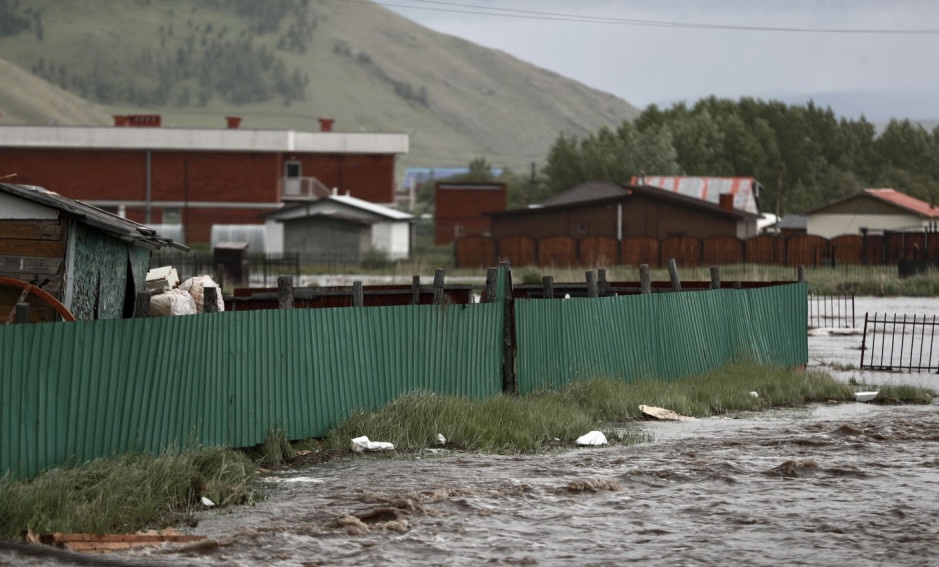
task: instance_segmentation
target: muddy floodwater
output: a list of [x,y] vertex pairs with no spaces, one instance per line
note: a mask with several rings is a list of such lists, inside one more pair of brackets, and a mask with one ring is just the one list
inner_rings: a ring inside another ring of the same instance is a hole
[[[263,485],[269,497],[252,507],[200,512],[199,525],[186,532],[208,536],[214,543],[190,548],[171,547],[109,555],[109,561],[140,565],[320,565],[619,565],[637,561],[647,565],[935,565],[939,533],[939,406],[886,406],[852,402],[682,422],[639,422],[652,441],[638,445],[576,449],[554,454],[514,456],[484,456],[431,452],[390,457],[361,456],[278,474],[266,473]],[[823,366],[856,355],[861,336],[810,338],[811,366]],[[889,381],[937,387],[935,375],[888,375]],[[69,563],[61,558],[53,560],[0,554],[0,560],[29,565]],[[839,379],[870,379],[856,370],[837,373]]]

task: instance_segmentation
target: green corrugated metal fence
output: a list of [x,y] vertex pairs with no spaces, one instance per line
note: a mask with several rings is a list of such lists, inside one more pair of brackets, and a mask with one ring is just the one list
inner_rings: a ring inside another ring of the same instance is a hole
[[[482,397],[500,394],[503,386],[503,329],[507,310],[504,270],[499,270],[497,302],[486,304],[251,311],[168,318],[0,326],[0,470],[28,476],[74,457],[82,460],[137,450],[152,451],[195,443],[241,447],[259,444],[272,428],[285,429],[293,439],[321,436],[357,408],[376,408],[409,391],[424,390],[459,396]],[[806,284],[796,284],[756,289],[671,293],[590,299],[515,301],[518,386],[521,393],[594,375],[673,378],[710,370],[743,355],[767,364],[800,365],[807,363]]]
[[283,428],[293,439],[320,436],[355,409],[377,407],[404,393],[420,389],[477,398],[501,393],[503,305],[493,304],[253,311],[169,318],[0,326],[0,470],[27,476],[75,456],[82,460],[135,450],[156,451],[197,440],[206,445],[252,446],[261,442],[271,428]]
[[807,364],[807,283],[794,284],[744,290],[726,289],[695,292],[667,293],[559,301],[516,300],[518,393],[527,393],[544,387],[561,385],[572,379],[596,376],[615,376],[630,380],[648,377],[676,378],[712,370],[738,358],[746,357],[764,364],[795,366]]

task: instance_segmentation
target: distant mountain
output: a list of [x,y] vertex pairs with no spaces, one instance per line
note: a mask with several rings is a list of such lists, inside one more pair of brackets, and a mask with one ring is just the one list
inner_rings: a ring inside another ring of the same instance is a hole
[[582,136],[638,115],[638,110],[627,102],[498,51],[429,30],[373,3],[330,0],[181,0],[173,2],[142,0],[88,0],[80,3],[55,0],[0,3],[0,50],[8,63],[0,89],[0,124],[104,124],[112,114],[161,113],[164,126],[223,127],[226,115],[242,116],[242,128],[318,129],[317,117],[334,118],[334,130],[404,132],[411,135],[411,153],[400,160],[403,166],[465,165],[475,158],[525,171],[530,162],[542,162],[559,133]]

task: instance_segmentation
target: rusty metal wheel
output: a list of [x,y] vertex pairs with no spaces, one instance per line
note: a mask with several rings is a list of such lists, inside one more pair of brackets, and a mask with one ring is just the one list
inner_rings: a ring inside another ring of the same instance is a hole
[[[21,290],[21,294],[17,303],[26,302],[30,296],[37,298],[50,307],[65,321],[76,321],[74,315],[60,302],[52,295],[38,287],[28,282],[14,278],[4,276],[0,276],[0,288],[12,288]],[[10,324],[14,322],[15,318],[15,306],[14,310],[10,312],[8,316],[1,320],[2,324]]]

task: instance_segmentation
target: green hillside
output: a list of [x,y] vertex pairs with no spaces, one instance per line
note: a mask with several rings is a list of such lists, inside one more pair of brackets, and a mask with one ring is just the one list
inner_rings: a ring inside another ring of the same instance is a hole
[[464,165],[477,157],[524,172],[532,161],[541,163],[560,132],[583,137],[605,125],[615,127],[638,112],[627,102],[496,51],[426,29],[375,4],[335,0],[86,0],[77,3],[54,0],[0,0],[0,54],[27,74],[3,66],[5,77],[20,77],[0,85],[0,123],[7,124],[97,124],[108,123],[112,114],[161,113],[164,126],[224,127],[226,114],[242,116],[242,128],[318,129],[317,117],[335,118],[335,131],[405,132],[411,135],[411,153],[401,159],[401,166]]

